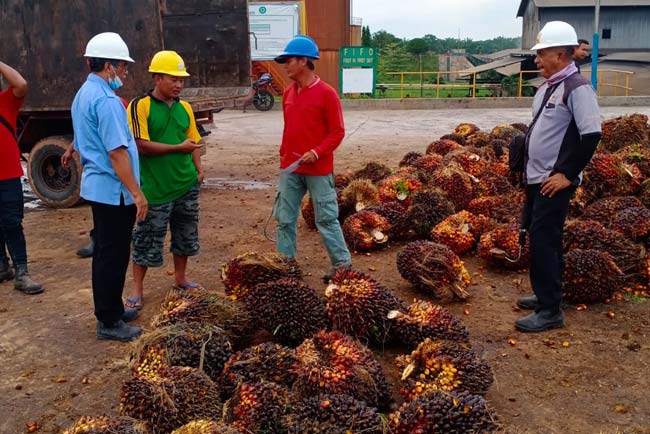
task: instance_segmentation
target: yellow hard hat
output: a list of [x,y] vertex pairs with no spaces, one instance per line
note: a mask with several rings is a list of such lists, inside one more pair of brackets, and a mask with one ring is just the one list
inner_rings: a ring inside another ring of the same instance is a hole
[[185,64],[181,56],[176,51],[159,51],[153,57],[148,71],[151,73],[159,73],[179,77],[189,77],[190,75],[186,70]]

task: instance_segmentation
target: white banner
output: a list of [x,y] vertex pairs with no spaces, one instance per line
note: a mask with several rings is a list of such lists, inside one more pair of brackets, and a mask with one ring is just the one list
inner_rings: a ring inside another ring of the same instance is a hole
[[265,3],[251,2],[249,5],[249,25],[251,42],[251,56],[252,60],[271,60],[282,52],[287,43],[296,35],[300,32],[300,16],[299,3],[286,2],[278,3]]
[[345,68],[343,71],[342,93],[346,94],[355,93],[373,93],[374,75],[374,70],[371,68]]

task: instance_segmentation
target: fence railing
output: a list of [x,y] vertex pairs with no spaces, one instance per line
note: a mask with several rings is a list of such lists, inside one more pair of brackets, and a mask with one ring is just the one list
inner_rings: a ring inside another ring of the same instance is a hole
[[[620,88],[622,95],[619,96],[629,96],[630,91],[633,90],[630,86],[630,80],[634,72],[614,69],[598,69],[598,88],[597,93],[600,97],[603,89],[603,88],[608,87],[614,89],[614,96],[618,96],[619,90]],[[523,75],[527,73],[540,73],[536,70],[530,70],[528,71],[520,71],[519,75],[518,96],[521,97],[524,87],[532,87],[533,85],[524,83]],[[613,82],[609,82],[610,76],[613,75]],[[625,84],[619,84],[622,80]]]

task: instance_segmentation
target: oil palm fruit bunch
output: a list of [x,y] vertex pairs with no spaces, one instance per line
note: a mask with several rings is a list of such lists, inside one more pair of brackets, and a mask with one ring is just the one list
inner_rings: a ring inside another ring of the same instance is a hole
[[471,200],[466,209],[474,215],[481,215],[495,220],[498,222],[508,222],[519,219],[524,203],[525,195],[519,191],[511,194],[479,197]]
[[222,408],[219,389],[206,374],[194,368],[173,366],[161,370],[154,374],[147,377],[136,377],[122,384],[120,403],[120,413],[146,422],[158,432],[169,432],[195,419],[207,419],[218,420],[221,415]]
[[373,342],[383,343],[388,339],[390,330],[390,323],[387,319],[388,312],[397,309],[403,309],[403,303],[390,291],[366,274],[347,268],[341,268],[334,275],[325,291],[327,312],[332,321],[334,329],[348,335],[367,339]]
[[633,145],[629,145],[622,148],[615,152],[616,156],[620,157],[623,162],[627,164],[632,165],[639,169],[642,178],[646,178],[650,177],[650,149],[641,145],[635,144]]
[[405,310],[393,310],[388,313],[387,318],[394,322],[393,333],[399,342],[403,342],[410,350],[414,350],[423,341],[428,338],[436,340],[444,340],[469,344],[469,332],[462,322],[448,310],[440,306],[427,301],[417,299]]
[[479,240],[478,249],[479,256],[489,264],[495,267],[515,270],[519,270],[528,267],[530,259],[530,242],[528,237],[524,246],[522,246],[520,255],[520,228],[518,222],[499,224],[496,228],[483,234]]
[[374,434],[382,434],[386,433],[386,427],[377,409],[369,406],[364,402],[347,395],[324,394],[319,396],[309,397],[295,405],[294,410],[284,419],[288,434],[349,434],[353,433]]
[[619,268],[626,273],[633,272],[639,267],[639,262],[643,256],[644,250],[642,246],[634,243],[630,240],[620,233],[606,228],[601,224],[592,220],[575,220],[567,223],[565,226],[563,238],[563,248],[565,252],[575,249],[592,250],[600,251],[610,254]]
[[396,201],[402,204],[406,209],[410,204],[412,195],[423,188],[423,183],[413,176],[400,176],[394,175],[383,180],[379,186],[379,192],[382,203],[392,202]]
[[434,141],[428,145],[425,152],[427,155],[436,154],[442,156],[444,156],[452,150],[460,148],[462,146],[457,142],[452,140],[446,139],[442,139]]
[[223,423],[204,419],[192,421],[173,431],[171,434],[243,434],[240,430],[234,426]]
[[428,190],[417,192],[413,197],[412,203],[408,210],[408,217],[410,228],[414,231],[416,236],[421,239],[428,238],[432,228],[448,217],[453,214],[455,210],[454,206],[443,191],[437,188],[433,188]]
[[258,326],[272,333],[278,342],[290,346],[297,345],[320,330],[328,328],[329,322],[323,301],[317,296],[315,291],[307,286],[302,280],[291,278],[284,278],[269,282],[256,285],[250,291],[245,303],[252,317],[256,318]]
[[624,196],[620,197],[615,197],[599,199],[586,207],[582,216],[583,219],[596,221],[607,227],[613,220],[618,212],[628,208],[639,207],[643,207],[643,205],[639,199],[633,196]]
[[222,266],[221,273],[221,277],[225,287],[226,294],[235,300],[244,300],[249,290],[255,285],[287,277],[302,279],[302,273],[296,260],[277,253],[257,253],[253,252],[243,254],[232,259]]
[[[499,167],[502,163],[490,163],[478,177],[479,181],[474,188],[474,197],[477,198],[488,196],[503,196],[515,193],[515,189],[509,181],[508,178],[508,173],[502,174]],[[507,166],[505,166],[507,171]]]
[[641,207],[632,207],[621,210],[616,214],[608,226],[609,228],[622,234],[631,240],[636,241],[647,239],[650,232],[650,210],[643,206]]
[[365,210],[351,215],[346,218],[342,227],[343,232],[346,242],[352,250],[359,252],[363,252],[375,250],[385,247],[388,240],[387,232],[391,229],[387,219],[372,211]]
[[73,425],[63,432],[63,434],[147,434],[148,431],[143,423],[127,417],[117,417],[101,416],[95,417],[87,416],[83,416],[76,421]]
[[466,140],[466,146],[472,146],[478,148],[482,148],[490,146],[492,138],[489,132],[483,131],[477,131],[469,136]]
[[408,214],[404,212],[404,208],[403,205],[397,202],[389,202],[368,208],[367,211],[376,213],[388,221],[389,227],[386,234],[389,239],[400,239],[408,236],[411,229]]
[[495,225],[488,218],[482,215],[475,215],[467,211],[461,211],[450,216],[434,227],[430,234],[432,241],[448,246],[456,255],[462,255],[472,250],[482,233],[488,229],[490,229]]
[[[509,143],[504,140],[496,139],[492,139],[490,142],[489,147],[492,151],[496,160],[503,164],[508,169],[508,165]],[[500,173],[507,175],[507,171],[503,173],[503,169],[500,169]]]
[[618,156],[612,154],[596,153],[585,169],[585,181],[584,186],[591,191],[598,197],[619,196],[632,193],[633,173],[626,169]]
[[259,381],[252,383],[242,383],[238,385],[232,397],[224,404],[223,421],[231,424],[243,432],[277,434],[281,434],[287,431],[281,422],[289,410],[290,400],[290,393],[288,389],[273,382]]
[[152,324],[156,328],[178,323],[204,323],[219,327],[225,331],[232,344],[236,346],[249,337],[252,331],[252,320],[244,308],[223,295],[203,290],[170,290],[162,303],[160,314],[153,319]]
[[426,338],[410,355],[397,356],[396,361],[398,369],[402,370],[402,387],[401,392],[407,399],[411,400],[432,391],[467,391],[474,394],[484,395],[495,379],[493,373],[487,362],[481,359],[465,345],[454,342],[434,340]]
[[602,125],[602,133],[601,146],[609,152],[614,152],[625,146],[637,144],[644,146],[650,146],[650,127],[648,124],[648,116],[639,113],[620,117],[604,121]]
[[304,221],[308,228],[312,230],[316,230],[317,229],[315,221],[315,212],[314,208],[313,203],[310,196],[306,195],[303,199],[301,206],[301,214]]
[[572,217],[572,218],[581,216],[584,212],[588,204],[594,201],[595,197],[592,191],[587,189],[582,185],[576,188],[576,190],[573,196],[570,201],[569,206],[568,216]]
[[401,168],[402,167],[409,166],[413,166],[416,160],[417,160],[424,155],[423,154],[418,152],[414,152],[412,151],[404,155],[398,166]]
[[341,190],[345,188],[352,180],[353,178],[353,174],[351,173],[345,173],[341,174],[336,174],[334,177],[334,182],[336,191],[337,190]]
[[297,363],[294,351],[290,348],[271,342],[266,342],[246,349],[236,353],[227,361],[221,376],[220,384],[225,397],[231,395],[237,384],[241,382],[252,382],[262,380],[274,382],[287,387],[291,387],[295,381],[296,377],[292,370]]
[[594,250],[587,250],[575,249],[568,252],[564,257],[563,279],[564,297],[569,302],[582,304],[603,302],[611,297],[616,291],[621,289],[623,274],[616,264],[613,257],[607,253]]
[[458,125],[454,128],[454,133],[462,136],[466,138],[474,134],[480,130],[479,127],[474,124],[468,123],[462,123]]
[[462,146],[466,145],[466,138],[460,134],[452,133],[451,134],[447,134],[440,137],[440,140],[451,140],[456,142]]
[[418,158],[418,159],[413,162],[412,166],[419,170],[429,174],[433,172],[441,167],[443,163],[443,157],[438,154],[428,154]]
[[202,369],[212,380],[217,381],[227,360],[231,357],[233,352],[231,343],[225,331],[219,327],[206,323],[177,323],[156,329],[146,334],[136,342],[132,358],[134,362],[134,375],[147,377],[152,373],[168,366],[184,366]]
[[514,137],[521,134],[520,130],[511,125],[506,124],[502,124],[494,127],[490,134],[493,139],[505,140],[506,142],[510,142]]
[[464,210],[471,200],[473,196],[474,183],[478,182],[478,178],[472,176],[463,170],[461,166],[454,162],[452,162],[433,173],[431,185],[440,189],[445,192],[457,211]]
[[639,200],[644,206],[649,207],[650,207],[650,179],[648,179],[643,182],[640,186],[637,196]]
[[487,159],[477,148],[466,146],[451,151],[444,156],[443,164],[446,166],[453,162],[457,163],[465,172],[475,177],[482,173],[489,163]]
[[346,394],[363,401],[372,406],[385,406],[389,400],[390,395],[387,383],[380,365],[370,350],[354,339],[337,332],[321,332],[304,341],[296,350],[296,355],[298,362],[294,370],[298,377],[294,389],[302,397],[316,396],[320,394]]
[[525,134],[528,132],[529,128],[527,124],[521,123],[513,123],[509,125],[518,130],[522,133]]
[[436,434],[440,433],[451,434],[492,434],[497,432],[498,426],[496,420],[496,416],[488,406],[483,397],[466,392],[450,392],[434,391],[402,404],[398,411],[390,415],[392,434]]
[[341,193],[340,196],[339,207],[347,211],[348,214],[361,211],[368,207],[376,205],[380,203],[379,191],[375,185],[369,179],[356,179],[349,184]]
[[463,263],[457,255],[445,245],[435,243],[428,241],[420,240],[409,243],[397,256],[397,267],[401,276],[421,291],[432,292],[435,297],[444,298],[451,294],[459,299],[464,300],[468,298],[469,294],[466,289],[470,282],[470,276]]
[[368,179],[376,184],[388,177],[392,174],[392,170],[387,166],[383,164],[375,162],[368,162],[365,167],[355,172],[352,176],[353,179]]

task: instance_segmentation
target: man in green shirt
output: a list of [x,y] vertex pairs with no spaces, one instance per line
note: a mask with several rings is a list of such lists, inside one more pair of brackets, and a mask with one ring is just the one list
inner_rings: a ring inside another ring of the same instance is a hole
[[136,225],[133,236],[133,264],[134,288],[132,296],[127,299],[127,306],[141,309],[143,300],[143,283],[148,267],[160,267],[163,263],[163,244],[169,224],[171,232],[171,251],[173,255],[175,274],[175,288],[181,289],[196,288],[201,286],[186,279],[187,257],[199,254],[198,224],[199,220],[199,186],[203,179],[200,157],[202,145],[198,144],[201,137],[197,130],[193,112],[189,104],[179,98],[187,72],[182,58],[174,51],[160,51],[153,57],[149,70],[153,75],[156,87],[146,95],[135,99],[128,106],[129,123],[138,147],[140,158],[141,188],[149,204],[149,211],[146,220]]

